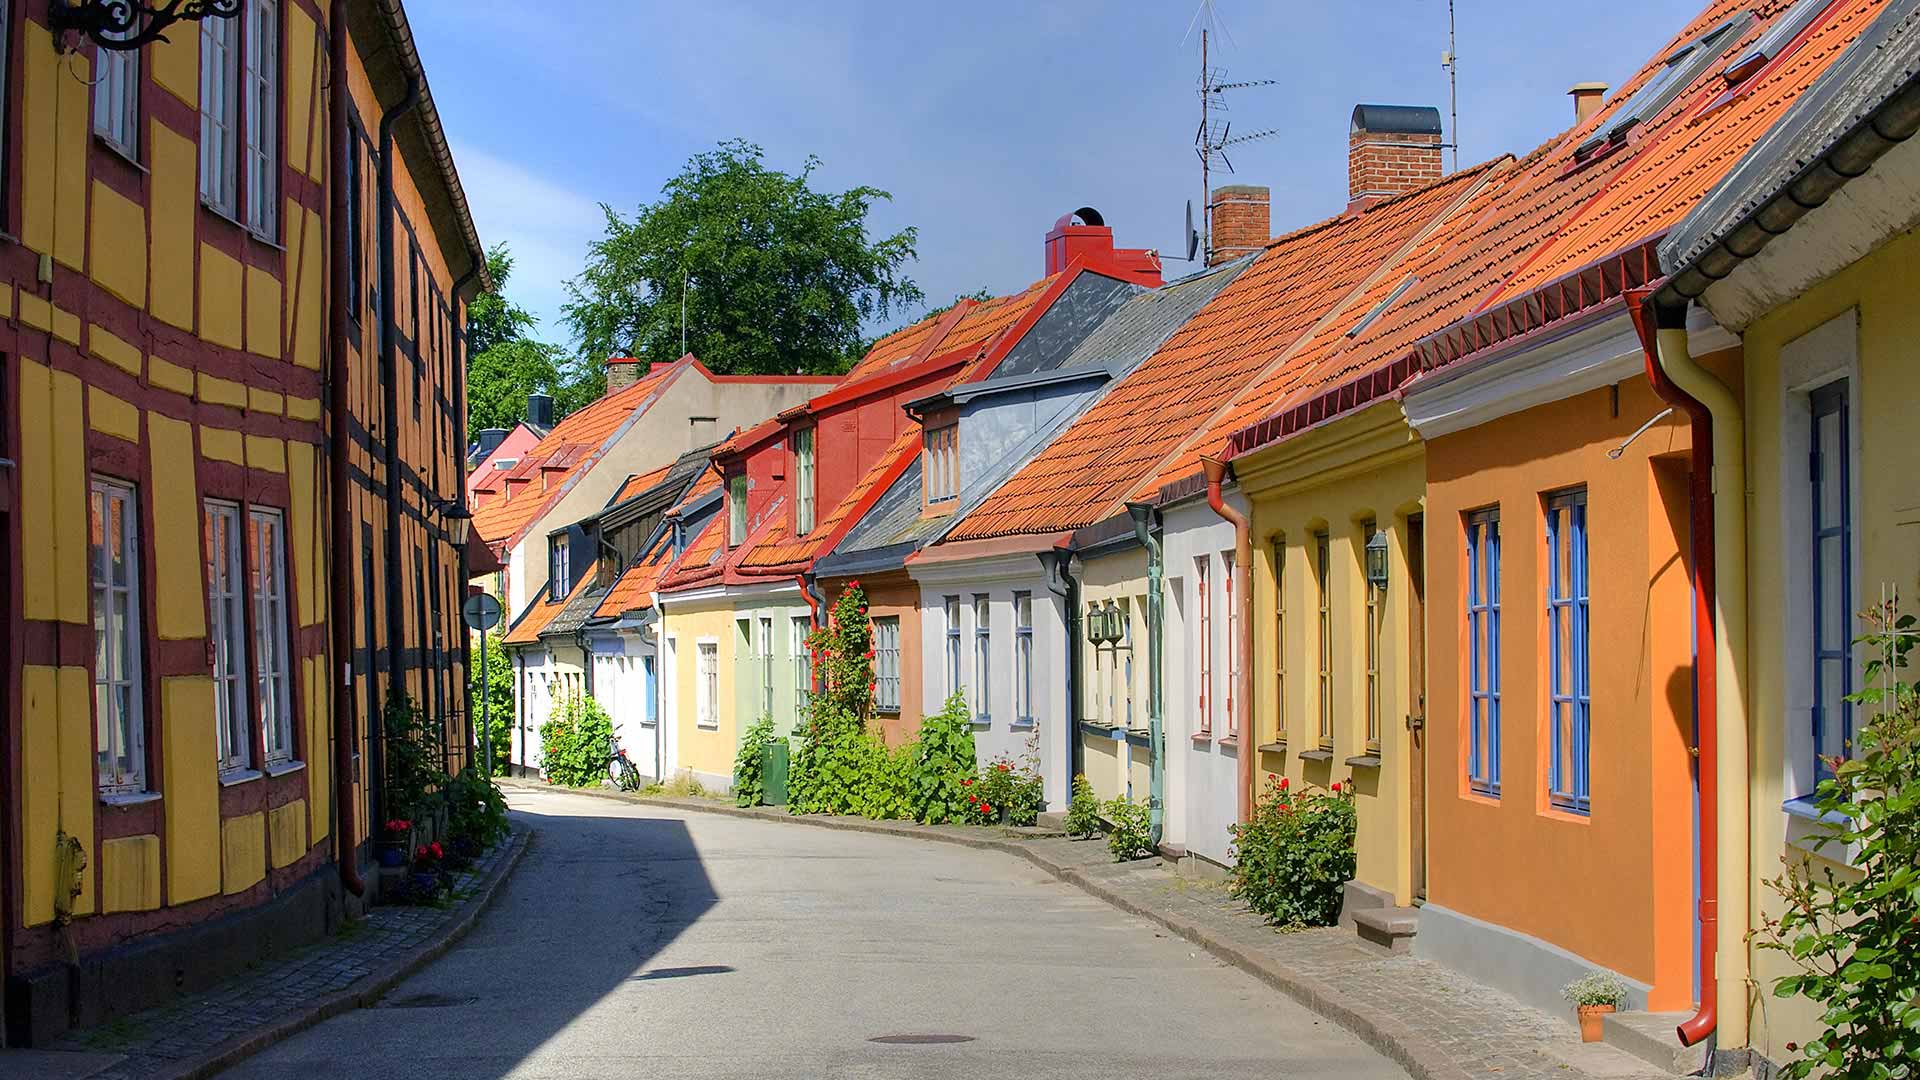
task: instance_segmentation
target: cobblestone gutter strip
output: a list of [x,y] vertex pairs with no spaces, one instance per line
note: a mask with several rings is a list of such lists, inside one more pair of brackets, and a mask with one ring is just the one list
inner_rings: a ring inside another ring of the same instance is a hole
[[[1227,964],[1243,970],[1351,1032],[1418,1080],[1519,1080],[1647,1077],[1655,1074],[1606,1050],[1559,1045],[1574,1036],[1570,1028],[1515,1003],[1469,1003],[1463,981],[1407,956],[1372,955],[1349,933],[1332,929],[1280,935],[1225,897],[1187,900],[1172,894],[1166,874],[1153,862],[1115,864],[1105,859],[1104,844],[1070,842],[1055,830],[934,826],[815,815],[793,816],[780,807],[742,808],[714,800],[621,793],[597,788],[576,791],[533,782],[507,782],[503,786],[531,792],[575,793],[674,809],[934,841],[1011,854],[1121,910],[1161,926]],[[1365,989],[1350,988],[1337,981],[1350,978]]]
[[[352,1010],[371,1006],[393,987],[439,957],[466,935],[520,861],[532,841],[532,831],[517,827],[504,849],[489,858],[489,865],[478,879],[462,885],[472,891],[435,926],[426,930],[420,943],[391,961],[379,965],[343,989],[320,995],[290,1008],[273,1019],[197,1053],[170,1059],[134,1046],[124,1048],[130,1059],[101,1075],[101,1080],[114,1080],[122,1075],[150,1080],[202,1080],[330,1018]],[[329,963],[328,950],[349,947],[331,938],[311,946],[306,953],[260,973],[267,978],[303,979],[301,968]],[[369,919],[400,911],[409,915],[434,909],[426,908],[375,908]],[[195,1005],[162,1007],[169,1011],[185,1010],[190,1018]]]

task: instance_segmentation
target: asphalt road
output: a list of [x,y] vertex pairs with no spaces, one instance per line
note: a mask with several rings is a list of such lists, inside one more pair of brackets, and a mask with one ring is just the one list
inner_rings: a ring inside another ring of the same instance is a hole
[[231,1078],[559,1078],[694,1077],[813,1078],[1267,1078],[1405,1080],[1405,1074],[1336,1026],[1142,920],[1127,916],[1011,856],[913,840],[663,810],[580,796],[515,792],[512,804],[539,832],[514,876],[465,940],[374,1007],[337,1017],[223,1074]]

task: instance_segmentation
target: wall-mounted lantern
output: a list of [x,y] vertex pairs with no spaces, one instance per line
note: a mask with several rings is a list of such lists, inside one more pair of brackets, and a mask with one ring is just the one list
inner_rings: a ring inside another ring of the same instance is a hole
[[1090,604],[1087,616],[1087,639],[1096,646],[1115,643],[1123,639],[1125,632],[1122,616],[1118,608],[1109,602],[1104,605],[1098,603]]
[[165,31],[176,22],[237,17],[243,0],[50,0],[48,15],[49,28],[57,35],[65,31],[82,33],[95,44],[108,50],[131,51],[155,41],[166,41]]
[[1388,555],[1389,545],[1384,531],[1375,530],[1365,545],[1365,560],[1367,580],[1371,587],[1382,590],[1386,589],[1388,582]]
[[463,500],[455,499],[443,504],[442,513],[444,526],[451,544],[455,547],[464,547],[467,541],[473,518]]

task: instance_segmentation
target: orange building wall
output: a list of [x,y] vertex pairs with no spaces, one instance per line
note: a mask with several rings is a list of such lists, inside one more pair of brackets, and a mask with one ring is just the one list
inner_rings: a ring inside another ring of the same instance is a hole
[[[1650,1009],[1684,1009],[1692,1000],[1693,945],[1690,591],[1686,569],[1688,427],[1677,413],[1648,429],[1615,461],[1605,456],[1664,406],[1641,375],[1614,387],[1591,391],[1428,441],[1428,551],[1430,898],[1436,904],[1546,941],[1651,986]],[[1544,494],[1582,484],[1587,485],[1592,700],[1590,817],[1552,810],[1547,796],[1548,700]],[[1501,515],[1502,794],[1498,800],[1472,793],[1466,776],[1468,671],[1464,514],[1498,503]]]
[[[916,737],[923,719],[921,625],[918,603],[921,589],[902,569],[882,574],[864,575],[857,579],[868,598],[869,616],[873,618],[898,617],[900,627],[900,711],[896,714],[876,713],[874,727],[890,747],[897,747]],[[819,582],[826,599],[823,611],[830,611],[852,578]]]

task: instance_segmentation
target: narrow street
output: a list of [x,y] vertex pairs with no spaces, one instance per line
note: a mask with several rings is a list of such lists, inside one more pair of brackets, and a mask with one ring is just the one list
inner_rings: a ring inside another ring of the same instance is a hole
[[[672,812],[587,797],[515,792],[514,809],[539,832],[524,862],[469,937],[374,1008],[335,1018],[222,1075],[237,1078],[322,1077],[341,1073],[398,1078],[799,1077],[1269,1077],[1389,1080],[1405,1074],[1345,1032],[1234,969],[1006,855],[888,837]],[[1152,1011],[1168,1022],[1141,1022]]]

